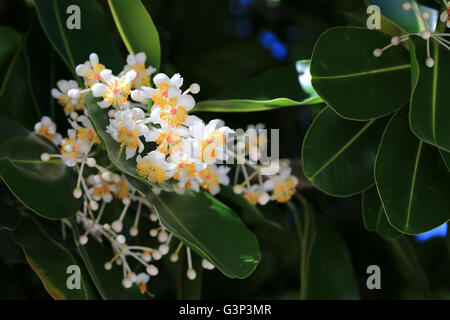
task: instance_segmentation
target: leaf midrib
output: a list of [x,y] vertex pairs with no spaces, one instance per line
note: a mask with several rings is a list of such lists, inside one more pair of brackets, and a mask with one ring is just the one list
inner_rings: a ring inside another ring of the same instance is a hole
[[410,219],[412,206],[413,198],[415,187],[415,183],[417,175],[418,165],[420,161],[421,152],[423,144],[423,141],[420,140],[416,156],[415,162],[412,179],[409,197],[407,214],[405,226],[405,230],[409,230]]
[[390,72],[407,69],[411,67],[411,64],[407,64],[403,65],[400,65],[392,67],[383,68],[366,71],[362,72],[346,74],[339,75],[321,76],[312,76],[313,81],[314,80],[329,79],[338,79],[347,78],[358,77],[368,75]]
[[342,147],[321,167],[310,177],[310,180],[314,180],[316,176],[320,173],[342,154],[345,150],[359,138],[375,121],[375,119],[374,119],[370,121],[362,128],[361,128],[359,132],[355,135]]

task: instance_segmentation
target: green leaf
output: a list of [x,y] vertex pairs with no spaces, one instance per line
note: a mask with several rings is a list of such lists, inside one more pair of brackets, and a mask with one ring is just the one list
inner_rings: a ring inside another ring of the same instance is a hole
[[[103,141],[108,153],[108,157],[115,166],[123,172],[129,175],[142,183],[146,184],[153,187],[155,184],[149,182],[148,180],[141,177],[136,173],[136,159],[133,158],[126,160],[126,156],[125,149],[121,148],[120,144],[113,139],[111,135],[106,132],[106,129],[109,124],[109,119],[106,111],[100,108],[97,103],[98,99],[93,97],[91,92],[86,96],[85,105],[88,112],[89,119],[90,119],[99,138]],[[165,190],[172,190],[170,182],[165,182],[157,185],[159,186],[157,187]],[[144,192],[146,190],[140,190]]]
[[0,206],[0,230],[7,229],[5,230],[13,231],[16,227],[19,221],[19,218],[20,214],[17,208],[6,203],[5,203],[3,199],[1,199]]
[[148,196],[156,211],[162,225],[171,232],[180,240],[201,256],[212,262],[222,273],[231,278],[245,278],[253,272],[261,258],[257,239],[245,226],[236,214],[228,207],[209,194],[203,191],[197,193],[189,191],[184,195],[164,192],[160,195]]
[[375,57],[372,52],[377,48],[382,48],[391,42],[390,37],[378,31],[352,27],[335,27],[324,32],[317,42],[313,53],[311,65],[312,85],[322,99],[341,116],[353,120],[368,120],[381,117],[391,113],[402,106],[409,100],[410,90],[410,60],[407,50],[401,46],[397,46],[385,51],[381,57]]
[[376,153],[383,130],[387,122],[386,118],[366,122],[346,120],[340,117],[330,108],[326,108],[315,118],[308,131],[304,140],[302,153],[303,161],[303,169],[306,176],[317,188],[326,193],[334,196],[347,197],[364,191],[374,183],[373,170]]
[[80,245],[78,240],[81,235],[79,227],[73,219],[72,219],[71,223],[73,231],[75,243],[88,271],[90,276],[102,298],[106,300],[138,300],[145,299],[145,296],[141,294],[136,286],[126,289],[122,285],[123,274],[121,266],[114,266],[111,270],[105,271],[104,264],[112,259],[114,255],[113,250],[98,242],[94,239],[90,238],[88,243],[84,246]]
[[15,264],[25,264],[26,262],[25,257],[19,245],[14,241],[13,236],[13,232],[9,231],[8,229],[0,228],[0,259],[4,262]]
[[[39,277],[50,295],[55,299],[60,300],[86,300],[96,298],[96,293],[92,289],[86,278],[87,274],[82,272],[80,281],[81,283],[81,289],[77,290],[70,290],[67,286],[67,281],[70,275],[66,273],[68,267],[72,265],[78,265],[78,261],[74,257],[69,251],[49,236],[35,219],[29,216],[24,215],[21,219],[19,226],[14,232],[14,238],[19,243],[23,250],[27,261]],[[80,268],[83,272],[85,270]]]
[[177,299],[182,300],[200,300],[202,292],[203,269],[201,265],[202,258],[195,254],[191,254],[192,260],[192,268],[196,271],[197,277],[193,280],[188,279],[186,273],[188,268],[187,261],[187,255],[185,250],[182,250],[179,256],[177,275]]
[[236,84],[231,87],[212,99],[198,102],[193,111],[226,112],[246,112],[270,110],[279,108],[317,104],[323,101],[319,98],[310,84],[309,69],[309,60],[302,60],[294,64],[284,67],[268,71],[251,80],[241,83]]
[[[370,4],[380,6],[381,14],[385,17],[392,23],[400,28],[404,31],[408,33],[417,33],[422,31],[426,28],[421,18],[411,9],[407,11],[403,10],[403,4],[406,0],[367,0]],[[427,10],[430,14],[430,17],[427,21],[432,28],[433,29],[436,24],[438,17],[438,12],[435,10],[428,7],[422,5],[418,5],[415,1],[411,1],[412,5],[414,6],[422,12]]]
[[40,160],[40,155],[45,152],[50,153],[58,153],[57,148],[48,141],[28,131],[10,119],[0,115],[0,176],[17,198],[27,207],[39,215],[51,219],[59,219],[73,216],[81,205],[81,201],[71,196],[76,184],[76,177],[74,171],[66,166],[59,160],[51,160],[45,163]]
[[423,142],[415,137],[409,129],[408,116],[408,108],[403,108],[394,115],[383,134],[375,165],[375,178],[379,193],[390,224],[403,233],[412,234],[419,234],[430,230],[450,219],[450,199],[448,195],[450,188],[450,173],[443,162],[438,149]]
[[281,229],[281,226],[276,222],[266,218],[258,208],[254,205],[250,203],[241,195],[235,194],[231,186],[221,186],[221,191],[216,197],[240,216],[241,216],[243,220],[251,225],[257,225],[264,224],[276,228]]
[[94,52],[98,54],[101,63],[112,70],[116,73],[120,72],[123,65],[123,59],[118,48],[115,43],[113,35],[109,28],[106,14],[96,1],[88,0],[77,0],[76,4],[80,9],[81,28],[71,30],[66,26],[67,21],[74,13],[66,13],[67,8],[75,3],[71,0],[35,0],[34,2],[40,22],[50,41],[67,65],[74,74],[76,65],[83,63],[88,60],[90,53]]
[[161,54],[160,42],[158,32],[154,24],[150,15],[140,0],[130,0],[126,1],[118,0],[107,0],[118,30],[129,52],[135,54],[139,52],[145,52],[147,56],[147,62],[154,67],[158,69],[160,68]]
[[12,29],[4,26],[0,26],[0,74],[3,74],[2,79],[0,79],[0,95],[3,90],[4,83],[8,78],[10,74],[13,63],[20,49],[21,45],[21,37],[19,33]]
[[385,212],[378,194],[377,188],[375,186],[364,192],[362,199],[362,210],[364,222],[366,229],[373,232],[377,232],[380,236],[388,240],[398,238],[401,234],[389,224]]
[[349,251],[344,241],[336,231],[326,220],[316,213],[304,211],[301,215],[303,223],[303,237],[305,237],[305,245],[302,249],[307,251],[306,255],[302,258],[304,266],[304,270],[303,281],[301,287],[301,298],[310,300],[325,299],[359,299],[358,287],[355,276]]
[[[425,65],[427,54],[426,42],[422,39],[418,37],[412,37],[410,41],[412,68],[412,95],[411,100],[410,123],[411,129],[418,137],[426,142],[434,145],[447,151],[450,151],[450,110],[448,107],[450,99],[450,90],[448,90],[448,84],[450,80],[450,52],[441,45],[434,41],[431,41],[430,49],[431,55],[435,62],[434,67],[430,68]],[[440,28],[442,31],[446,28]]]
[[56,124],[63,123],[67,123],[67,119],[64,113],[63,109],[51,95],[51,89],[56,87],[56,82],[60,79],[65,79],[70,74],[70,70],[66,67],[64,63],[53,49],[37,19],[35,19],[32,24],[26,37],[24,49],[27,62],[29,81],[30,79],[30,89],[31,95],[35,104],[38,108],[40,114],[50,116]]

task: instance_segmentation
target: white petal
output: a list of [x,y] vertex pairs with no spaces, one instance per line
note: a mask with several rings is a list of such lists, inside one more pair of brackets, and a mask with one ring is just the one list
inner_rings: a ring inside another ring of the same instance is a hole
[[166,74],[162,73],[158,73],[158,74],[154,76],[153,81],[156,85],[160,83],[169,83],[170,81],[170,80]]
[[136,65],[136,60],[134,54],[130,53],[127,57],[126,60],[127,64],[132,66]]
[[51,94],[55,99],[59,99],[61,97],[62,93],[58,90],[54,88],[51,90]]
[[105,90],[106,90],[107,86],[105,84],[101,83],[95,83],[92,87],[92,92],[94,97],[99,97],[103,95]]
[[101,101],[97,103],[100,108],[105,109],[109,107],[112,104],[104,100]]
[[95,53],[91,53],[89,57],[90,62],[92,66],[94,66],[99,63],[99,59],[97,54]]
[[183,79],[179,73],[178,73],[174,75],[173,75],[171,79],[169,80],[171,80],[171,84],[174,85],[179,88],[181,87],[183,83]]
[[113,74],[112,76],[112,71],[109,69],[105,69],[100,72],[101,79],[102,78],[107,84],[111,84],[113,82],[114,78]]
[[126,158],[127,160],[133,157],[136,153],[136,148],[130,149],[132,148],[126,148]]
[[80,76],[85,76],[86,72],[90,69],[88,65],[84,64],[81,64],[76,67],[76,74]]
[[179,99],[178,105],[184,107],[186,111],[190,111],[195,105],[195,101],[193,97],[190,95],[182,95]]
[[132,70],[128,71],[125,75],[125,82],[128,83],[129,83],[136,78],[137,74],[136,71]]
[[138,65],[139,64],[145,64],[147,58],[145,52],[140,52],[136,54],[135,59]]

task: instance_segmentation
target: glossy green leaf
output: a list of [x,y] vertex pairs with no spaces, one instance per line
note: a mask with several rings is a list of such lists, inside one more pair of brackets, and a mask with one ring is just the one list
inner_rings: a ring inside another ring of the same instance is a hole
[[45,152],[50,153],[58,153],[56,147],[46,140],[28,131],[10,119],[0,115],[0,176],[17,198],[27,207],[39,215],[52,219],[59,219],[73,216],[80,207],[81,201],[71,195],[76,183],[76,177],[74,171],[59,161],[51,160],[45,163],[40,160],[40,155]]
[[235,84],[217,96],[205,101],[199,101],[193,111],[226,112],[246,112],[270,110],[279,108],[317,104],[322,102],[322,99],[316,95],[314,90],[310,84],[309,69],[307,66],[310,61],[304,60],[288,66],[268,71],[251,80],[241,83]]
[[[90,92],[85,99],[85,105],[87,109],[89,117],[99,138],[105,143],[109,158],[114,165],[123,172],[133,177],[142,183],[154,186],[154,184],[136,174],[136,159],[134,158],[126,160],[125,148],[121,148],[120,144],[113,139],[111,135],[106,132],[106,129],[109,124],[109,119],[106,110],[100,108],[97,103],[99,100],[93,97]],[[159,189],[171,190],[171,186],[169,182],[158,184]]]
[[414,133],[421,139],[427,142],[445,150],[450,152],[450,110],[449,106],[450,96],[450,91],[447,86],[450,81],[450,52],[441,45],[434,41],[431,42],[430,50],[431,56],[435,62],[434,67],[430,68],[425,65],[427,54],[426,42],[422,39],[418,37],[412,37],[410,41],[412,68],[412,92],[410,118],[410,126]]
[[[404,31],[410,33],[417,33],[423,31],[425,27],[421,18],[417,15],[415,11],[411,9],[407,11],[403,10],[403,4],[406,0],[367,0],[368,3],[379,6],[382,15],[387,18],[390,22],[394,24],[400,28]],[[429,25],[433,28],[435,28],[438,17],[438,12],[435,10],[425,6],[419,5],[413,1],[410,1],[412,4],[414,6],[422,12],[426,10],[430,13],[430,17],[427,21]]]
[[303,162],[303,169],[306,176],[317,188],[329,195],[345,197],[364,191],[374,183],[373,168],[377,149],[385,126],[387,122],[386,118],[364,122],[347,120],[340,117],[330,108],[325,108],[313,121],[304,139],[302,152]]
[[[40,22],[50,41],[72,72],[75,72],[76,65],[83,63],[88,60],[90,53],[94,52],[98,54],[101,63],[108,68],[112,69],[114,73],[120,72],[123,65],[124,61],[116,44],[112,33],[109,28],[106,13],[96,1],[88,0],[77,0],[76,3],[71,0],[35,0],[34,2]],[[71,29],[66,26],[74,12],[66,13],[67,8],[75,4],[80,8],[80,13],[81,29]]]
[[147,63],[158,69],[159,69],[161,57],[161,53],[160,42],[158,32],[154,24],[150,15],[140,0],[129,0],[125,1],[121,0],[108,0],[108,3],[118,30],[129,52],[135,54],[139,52],[145,52],[147,56]]
[[308,213],[305,210],[301,215],[303,223],[303,236],[306,240],[302,250],[306,250],[306,255],[302,257],[304,271],[303,282],[301,285],[301,298],[310,300],[325,299],[359,299],[359,295],[358,288],[349,251],[345,243],[341,237],[331,225],[323,218],[312,211]]
[[[55,51],[49,42],[37,19],[35,19],[32,24],[26,37],[24,49],[27,62],[27,66],[30,83],[30,90],[34,103],[38,108],[40,115],[46,115],[50,117],[58,124],[67,122],[63,109],[51,95],[51,89],[56,87],[56,82],[61,79],[66,79],[71,75],[70,71]],[[59,132],[64,131],[58,127]]]
[[20,34],[16,31],[12,29],[2,26],[0,26],[0,72],[3,76],[0,80],[0,95],[3,90],[3,83],[8,77],[11,71],[11,67],[17,54],[20,49],[21,45],[21,38]]
[[391,113],[402,106],[408,101],[410,93],[410,59],[407,50],[401,46],[394,47],[384,52],[382,56],[377,58],[372,53],[377,48],[382,48],[391,42],[390,37],[378,31],[352,27],[335,27],[324,32],[317,42],[313,53],[311,65],[312,85],[322,99],[342,117],[355,120],[368,120],[381,117]]
[[19,243],[23,250],[27,261],[39,277],[50,295],[55,299],[60,300],[86,300],[95,298],[96,294],[92,289],[86,278],[87,274],[81,274],[81,288],[78,290],[70,290],[67,286],[68,277],[71,275],[67,273],[67,268],[72,265],[78,265],[78,261],[74,257],[69,251],[49,236],[34,218],[27,216],[22,216],[21,221],[18,227],[14,232],[14,238]]
[[362,210],[364,222],[366,229],[373,232],[377,232],[380,236],[388,240],[397,238],[402,234],[399,232],[390,225],[387,219],[385,212],[378,194],[377,188],[375,186],[364,192],[362,199]]
[[231,278],[245,278],[253,272],[261,258],[257,239],[245,226],[236,214],[228,207],[216,199],[208,193],[202,191],[197,193],[190,191],[182,196],[175,193],[164,192],[160,195],[154,195],[149,199],[155,208],[161,224],[187,245],[201,256],[212,262],[222,273]]
[[86,245],[80,245],[78,240],[81,235],[80,228],[72,218],[71,224],[74,234],[74,238],[79,252],[91,278],[101,297],[106,300],[139,300],[144,299],[147,297],[141,294],[135,285],[128,289],[125,289],[122,284],[123,275],[121,266],[114,265],[112,269],[107,271],[104,267],[104,264],[112,259],[114,255],[112,250],[91,237]]
[[276,221],[272,221],[266,218],[258,208],[258,207],[250,203],[241,195],[235,194],[231,186],[221,186],[221,192],[215,197],[221,201],[228,206],[241,217],[247,223],[251,225],[256,225],[265,224],[276,228],[281,229],[281,227]]
[[450,173],[443,162],[438,149],[421,141],[409,130],[408,115],[408,109],[404,108],[397,112],[388,125],[384,133],[375,164],[375,178],[378,190],[390,224],[403,233],[412,234],[417,234],[428,231],[442,224],[450,218],[450,198],[448,194],[450,187]]

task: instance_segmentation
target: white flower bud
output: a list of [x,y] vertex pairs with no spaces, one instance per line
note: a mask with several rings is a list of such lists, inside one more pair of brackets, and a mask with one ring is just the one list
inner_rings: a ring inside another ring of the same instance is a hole
[[114,118],[116,111],[117,110],[112,109],[108,111],[108,117],[110,118]]
[[133,283],[129,278],[124,278],[122,282],[122,284],[126,289],[127,287],[127,289],[131,287]]
[[380,57],[383,53],[384,52],[380,49],[378,48],[373,51],[373,55],[376,57]]
[[85,245],[86,245],[88,241],[88,237],[86,235],[82,235],[81,237],[80,235],[79,242],[80,244],[84,246]]
[[152,276],[154,276],[158,275],[159,271],[157,267],[153,265],[149,265],[146,269],[147,273]]
[[78,89],[72,88],[74,89],[70,89],[67,94],[68,94],[69,97],[73,99],[78,100],[80,98],[81,94],[80,90]]
[[49,161],[50,157],[49,153],[42,153],[40,157],[41,159],[41,161],[45,162]]
[[102,181],[102,179],[100,175],[94,175],[93,178],[95,184],[100,184]]
[[153,259],[158,260],[160,260],[162,257],[161,253],[157,250],[153,250],[152,253],[152,255]]
[[70,118],[75,121],[76,120],[78,119],[78,113],[76,112],[71,112],[70,114]]
[[147,253],[145,253],[141,255],[141,258],[146,262],[150,262],[151,260],[151,255]]
[[98,203],[96,201],[92,200],[89,202],[89,205],[91,209],[91,210],[96,211],[98,208]]
[[410,2],[404,2],[402,5],[403,9],[406,11],[411,9],[411,7],[412,7]]
[[158,218],[156,214],[152,212],[150,215],[150,220],[154,222],[158,221]]
[[234,193],[238,194],[242,194],[244,190],[243,186],[241,185],[235,185],[233,188]]
[[174,255],[173,253],[170,257],[170,261],[173,262],[177,262],[179,257],[178,255],[174,253]]
[[130,204],[131,201],[129,197],[126,197],[122,199],[122,203],[126,206]]
[[268,193],[267,192],[263,192],[265,193],[260,194],[258,198],[258,202],[260,205],[264,205],[268,203],[270,199],[270,197]]
[[134,272],[130,272],[128,275],[129,278],[133,283],[136,282],[137,278],[137,276]]
[[117,220],[113,222],[111,226],[114,231],[117,232],[121,232],[123,228],[123,226],[122,221],[118,220]]
[[190,85],[190,92],[194,94],[198,94],[200,91],[200,85],[196,83],[194,83]]
[[109,262],[106,262],[104,265],[105,270],[111,270],[112,266],[113,265]]
[[151,229],[149,233],[151,237],[156,237],[158,234],[158,229]]
[[186,274],[188,279],[190,280],[194,280],[195,279],[197,275],[196,276],[196,271],[194,269],[190,268],[188,269]]
[[93,158],[91,157],[87,159],[86,164],[90,167],[94,167],[96,164],[96,160]]
[[394,36],[391,40],[391,44],[395,46],[399,45],[400,41],[400,37],[396,36]]
[[105,223],[103,226],[103,229],[106,231],[110,231],[111,227],[109,224]]
[[117,174],[113,174],[112,179],[114,183],[119,183],[121,179],[120,177],[121,176]]
[[168,245],[164,243],[165,244],[161,244],[158,249],[159,251],[162,255],[166,255],[169,251],[169,247]]
[[102,177],[105,181],[110,182],[112,178],[111,173],[107,171],[106,171],[102,173]]
[[73,190],[73,194],[74,198],[79,199],[82,195],[82,190],[80,188],[76,188]]
[[115,240],[120,244],[125,244],[126,240],[125,236],[122,235],[118,235]]
[[203,259],[202,262],[202,267],[207,270],[212,270],[216,267],[214,265],[207,260],[205,259]]
[[164,230],[161,230],[158,235],[158,241],[162,243],[167,241],[168,237],[168,233]]
[[432,68],[434,65],[434,59],[430,57],[426,59],[426,66],[430,68]]
[[130,228],[129,232],[132,237],[133,235],[133,237],[138,235],[138,228],[134,226],[131,228]]

